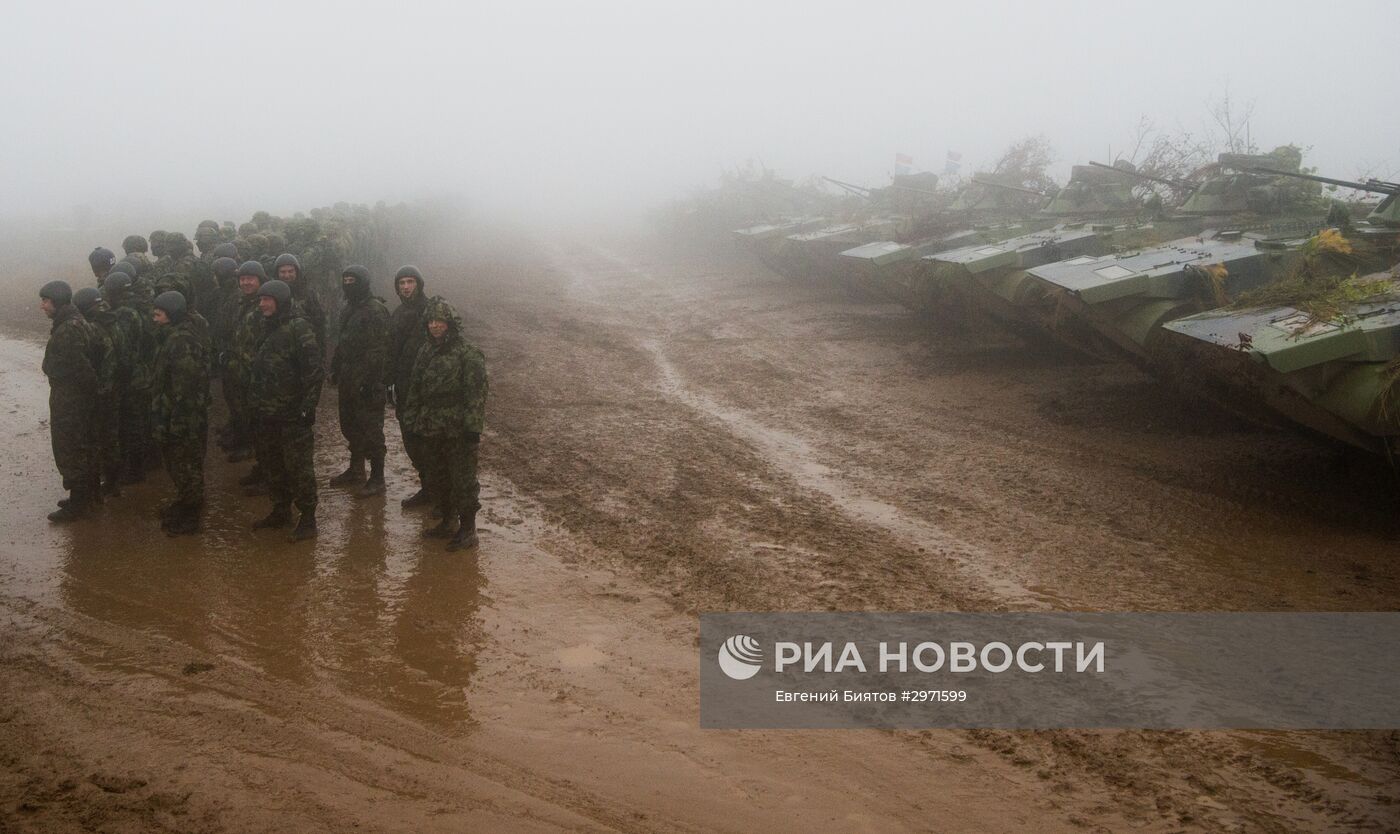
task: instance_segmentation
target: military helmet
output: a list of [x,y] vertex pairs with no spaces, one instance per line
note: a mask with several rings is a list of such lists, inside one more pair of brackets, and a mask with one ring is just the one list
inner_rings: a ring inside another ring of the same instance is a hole
[[286,311],[291,303],[291,289],[286,283],[274,279],[263,284],[258,291],[259,298],[265,296],[273,298],[277,302],[279,314]]
[[150,253],[157,257],[161,257],[167,252],[166,239],[168,233],[163,230],[156,230],[151,232],[149,236]]
[[60,280],[55,280],[47,283],[41,288],[39,294],[41,299],[48,299],[58,306],[62,306],[71,303],[73,295],[72,289],[67,282]]
[[[113,266],[111,272],[127,274],[134,279],[138,276],[138,269],[131,261],[123,260]],[[109,281],[111,276],[109,275]]]
[[101,299],[101,292],[95,287],[83,287],[73,295],[72,302],[82,313],[87,314],[92,306]]
[[129,273],[114,271],[106,278],[101,291],[104,299],[108,299],[114,302],[131,289],[134,279]]
[[217,279],[231,279],[236,277],[239,269],[239,264],[233,258],[227,257],[218,257],[211,263],[211,269]]
[[219,222],[212,220],[202,220],[197,224],[197,229],[210,228],[217,231],[219,228]]
[[89,263],[94,270],[101,268],[105,268],[109,269],[115,264],[116,260],[114,253],[110,250],[104,247],[99,246],[94,248],[88,257]]
[[238,256],[238,251],[236,245],[231,242],[224,242],[217,245],[211,253],[216,259],[226,257],[236,261]]
[[289,253],[283,253],[277,257],[274,263],[274,272],[280,271],[280,267],[289,265],[296,268],[298,278],[302,277],[302,270],[301,265],[296,255]]
[[286,241],[283,235],[275,231],[268,231],[263,233],[266,243],[266,249],[270,252],[275,252],[284,251],[286,247]]
[[167,252],[174,257],[180,257],[193,252],[193,246],[187,237],[182,232],[173,232],[166,235],[165,242]]
[[172,323],[177,323],[184,318],[187,308],[187,300],[183,294],[174,290],[168,290],[157,295],[153,303],[154,308],[164,310]]
[[267,274],[262,264],[256,260],[247,260],[237,267],[237,276],[240,277],[246,275],[256,276],[263,282],[267,282]]
[[144,253],[148,251],[148,242],[143,236],[132,234],[123,239],[122,246],[125,254],[130,254],[134,252],[139,252]]

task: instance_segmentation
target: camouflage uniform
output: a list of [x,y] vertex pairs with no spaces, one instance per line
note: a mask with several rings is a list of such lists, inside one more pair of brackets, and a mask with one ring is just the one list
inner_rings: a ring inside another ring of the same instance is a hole
[[331,365],[331,374],[338,390],[338,412],[340,429],[349,446],[351,464],[342,477],[342,482],[363,478],[363,461],[370,461],[371,471],[367,493],[376,487],[382,493],[385,444],[383,427],[386,396],[384,381],[387,362],[389,314],[382,300],[371,295],[368,270],[361,266],[350,266],[344,272],[344,277],[352,279],[343,285],[348,302],[339,319],[339,339]]
[[112,310],[115,324],[122,334],[121,339],[127,352],[129,371],[126,383],[121,392],[118,406],[119,442],[123,462],[122,483],[130,484],[144,480],[149,454],[151,427],[151,375],[156,351],[155,328],[149,304],[136,298],[130,286],[118,288],[110,279],[103,289],[104,300]]
[[[126,329],[118,322],[118,317],[94,290],[90,288],[79,292],[75,297],[81,313],[94,327],[99,341],[103,343],[106,358],[98,370],[97,405],[93,422],[93,442],[98,469],[92,475],[94,486],[100,488],[104,480],[107,494],[118,494],[122,466],[121,423],[121,405],[131,379],[132,361],[131,346],[127,343]],[[91,299],[84,298],[90,293]]]
[[[290,309],[292,305],[279,303],[277,313],[264,319],[264,332],[253,358],[249,371],[248,405],[258,425],[255,436],[258,460],[265,471],[275,512],[285,512],[293,502],[304,516],[314,516],[317,498],[313,459],[315,410],[319,399],[323,375],[320,350],[310,323]],[[259,291],[265,294],[278,282],[270,282]]]
[[50,430],[54,459],[65,489],[71,491],[70,506],[76,515],[96,498],[90,493],[94,463],[91,426],[97,401],[98,375],[104,359],[100,339],[95,329],[69,301],[57,306],[41,367],[50,384]]
[[178,532],[194,532],[204,500],[204,463],[207,439],[207,414],[210,401],[209,386],[210,359],[206,344],[193,320],[187,316],[170,315],[171,324],[159,326],[151,396],[153,439],[160,449],[165,468],[176,488],[176,500],[167,513],[168,529]]
[[187,306],[185,313],[200,344],[204,356],[212,358],[214,349],[212,329],[208,320],[200,313],[190,279],[187,273],[172,271],[163,274],[153,287],[158,295],[167,291],[179,292],[185,300]]
[[248,295],[240,295],[235,307],[235,320],[224,372],[224,389],[230,411],[230,423],[232,427],[232,442],[245,445],[252,442],[255,428],[248,402],[248,390],[252,365],[266,325],[258,308],[258,295],[254,292]]
[[398,307],[393,311],[390,322],[390,342],[385,383],[393,389],[396,417],[399,423],[405,451],[422,481],[424,470],[424,460],[418,439],[407,427],[404,416],[408,401],[414,363],[419,349],[426,338],[423,315],[427,305],[425,282],[416,267],[406,266],[397,273],[395,280],[396,285],[399,278],[410,276],[417,280],[417,288],[413,296],[406,300],[401,299]]
[[428,304],[424,314],[425,334],[428,321],[438,319],[448,322],[448,331],[440,343],[427,334],[416,356],[404,417],[405,423],[422,441],[429,488],[444,513],[438,534],[455,518],[460,518],[463,530],[475,530],[475,515],[479,509],[478,454],[480,434],[483,429],[488,384],[484,355],[462,337],[460,320],[451,305],[436,297]]

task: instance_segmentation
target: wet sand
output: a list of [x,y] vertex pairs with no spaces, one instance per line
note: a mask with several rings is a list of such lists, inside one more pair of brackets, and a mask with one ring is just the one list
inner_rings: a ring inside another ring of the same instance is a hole
[[[320,539],[301,547],[247,527],[267,506],[236,491],[239,469],[211,456],[206,532],[198,539],[167,539],[153,517],[169,488],[161,475],[110,503],[92,520],[60,529],[42,519],[60,493],[49,456],[38,342],[17,336],[0,344],[0,425],[11,440],[0,483],[0,831],[450,830],[1213,831],[1380,830],[1399,828],[1400,738],[1394,733],[897,732],[700,732],[698,722],[695,612],[706,610],[1393,610],[1400,599],[1394,502],[1386,471],[1312,440],[1258,430],[1179,400],[1133,369],[1035,353],[989,329],[920,319],[891,306],[853,300],[833,285],[785,280],[741,258],[620,240],[610,247],[519,248],[425,263],[430,287],[459,303],[491,366],[493,395],[484,443],[483,542],[477,555],[450,554],[417,536],[429,519],[396,503],[413,488],[393,429],[388,498],[363,501],[323,488]],[[344,462],[329,391],[320,408],[318,471],[323,481]]]

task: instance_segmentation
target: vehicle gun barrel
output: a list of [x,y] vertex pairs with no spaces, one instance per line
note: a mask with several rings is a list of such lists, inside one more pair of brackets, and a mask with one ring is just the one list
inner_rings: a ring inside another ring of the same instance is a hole
[[1400,194],[1400,183],[1395,183],[1369,178],[1363,182],[1349,181],[1296,172],[1292,172],[1260,167],[1255,167],[1248,170],[1259,173],[1297,178],[1347,188],[1375,193],[1390,194]]
[[1089,165],[1115,171],[1142,179],[1162,183],[1173,187],[1186,189],[1195,187],[1195,184],[1188,181],[1176,180],[1131,170],[1124,169],[1091,160]]

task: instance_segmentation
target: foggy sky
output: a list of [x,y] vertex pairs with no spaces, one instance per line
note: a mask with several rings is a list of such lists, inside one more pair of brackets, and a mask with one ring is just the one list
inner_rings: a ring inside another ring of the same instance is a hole
[[1253,102],[1252,135],[1264,150],[1288,141],[1312,148],[1305,162],[1338,176],[1400,173],[1400,112],[1393,106],[1400,70],[1391,41],[1400,29],[1400,6],[1387,2],[1133,3],[514,3],[493,5],[402,2],[367,5],[288,2],[270,3],[24,3],[7,8],[7,46],[0,54],[0,216],[11,218],[90,204],[100,212],[244,219],[255,208],[284,213],[334,202],[459,195],[486,209],[510,214],[589,218],[639,210],[714,181],[720,170],[755,158],[791,178],[820,173],[871,185],[885,182],[896,152],[912,153],[918,167],[940,171],[947,150],[962,151],[967,171],[989,161],[1008,143],[1031,132],[1045,133],[1056,150],[1057,172],[1128,144],[1141,115],[1168,129],[1204,130],[1209,103],[1228,88],[1237,103]]

